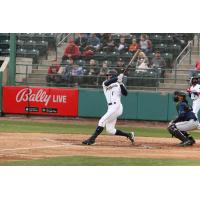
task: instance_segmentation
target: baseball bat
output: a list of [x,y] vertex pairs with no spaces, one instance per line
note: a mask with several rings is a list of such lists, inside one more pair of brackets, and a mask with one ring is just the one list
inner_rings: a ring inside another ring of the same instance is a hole
[[131,64],[137,56],[140,51],[140,49],[138,49],[131,59],[127,66],[126,67],[123,72],[123,74],[127,71]]

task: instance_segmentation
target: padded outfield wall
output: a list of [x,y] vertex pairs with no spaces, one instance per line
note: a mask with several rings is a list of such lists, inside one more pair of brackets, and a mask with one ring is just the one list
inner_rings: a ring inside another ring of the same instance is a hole
[[[120,118],[123,119],[145,120],[162,121],[169,121],[175,118],[177,114],[176,115],[175,104],[172,98],[173,98],[171,93],[145,92],[133,91],[128,93],[128,97],[122,97],[122,101],[124,109],[123,114]],[[78,115],[81,117],[100,117],[106,112],[107,108],[106,101],[102,90],[84,89],[79,89],[79,111]]]
[[[0,93],[2,93],[2,99],[0,99],[0,104],[2,104],[2,112],[10,114],[22,114],[39,115],[81,117],[99,118],[106,112],[107,108],[106,100],[103,93],[102,89],[89,89],[67,88],[52,88],[24,86],[3,86],[3,90],[0,86]],[[128,97],[122,97],[122,101],[124,109],[123,114],[120,118],[123,119],[141,120],[158,121],[169,121],[175,118],[177,114],[176,112],[175,105],[172,94],[168,93],[149,92],[137,91],[129,91]]]

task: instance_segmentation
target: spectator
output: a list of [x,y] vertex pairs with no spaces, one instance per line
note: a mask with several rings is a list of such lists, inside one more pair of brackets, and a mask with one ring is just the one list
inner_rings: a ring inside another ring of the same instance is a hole
[[125,39],[126,38],[122,37],[121,36],[119,44],[117,46],[117,50],[121,53],[123,53],[127,51],[128,47],[126,43],[125,44]]
[[48,68],[48,76],[47,74],[46,79],[47,83],[54,82],[55,82],[56,77],[58,72],[60,68],[60,66],[61,65],[57,64],[56,60],[53,60],[52,63]]
[[100,39],[96,36],[97,35],[93,33],[93,35],[92,33],[88,39],[87,46],[91,47],[93,50],[99,50],[100,46]]
[[89,66],[88,75],[97,75],[99,70],[98,71],[98,67],[96,61],[93,59],[92,58],[89,62]]
[[63,65],[65,66],[60,67],[60,68],[58,72],[58,74],[55,81],[57,83],[61,83],[65,81],[69,82],[68,83],[70,82],[71,70],[74,64],[74,62],[72,58],[71,58],[66,61],[68,62]]
[[147,53],[151,52],[152,48],[152,44],[150,40],[149,40],[147,35],[146,34],[142,34],[140,38],[140,40],[139,44],[140,48],[143,52],[147,54]]
[[112,52],[115,50],[115,44],[112,38],[112,35],[110,34],[105,34],[102,40],[104,40],[102,42],[103,44],[102,45],[103,51]]
[[72,65],[71,74],[73,76],[79,76],[83,75],[83,68],[81,66],[77,65]]
[[130,44],[129,49],[130,52],[133,53],[134,53],[138,50],[139,46],[137,43],[136,39],[134,39],[136,38],[132,39],[132,44]]
[[101,67],[99,75],[102,76],[106,76],[107,72],[108,74],[109,69],[108,65],[108,61],[104,61],[102,64],[102,67]]
[[195,64],[194,69],[190,70],[189,75],[189,80],[191,77],[200,76],[197,74],[200,74],[200,60],[197,60],[196,65]]
[[136,72],[147,72],[149,68],[148,66],[149,64],[148,58],[146,57],[145,53],[141,51],[140,53],[139,51],[138,58],[136,64]]
[[118,74],[122,73],[122,71],[123,71],[125,67],[125,63],[122,58],[119,58],[116,63],[116,69]]
[[[161,78],[164,78],[165,69],[164,68],[166,67],[166,63],[163,57],[161,57],[161,55],[159,51],[156,51],[155,54],[154,59],[153,57],[150,63],[152,69],[153,68],[157,70],[158,70],[158,72]],[[160,81],[163,82],[163,81],[164,80]]]
[[76,58],[80,56],[80,51],[78,46],[74,43],[74,39],[72,38],[70,38],[68,43],[65,49],[63,59],[72,58],[72,59]]
[[82,53],[82,56],[86,58],[91,57],[94,53],[94,51],[92,47],[88,46],[86,47],[85,48]]
[[75,43],[79,48],[81,52],[84,50],[87,45],[87,40],[88,40],[86,35],[83,33],[79,33],[78,37],[76,38]]

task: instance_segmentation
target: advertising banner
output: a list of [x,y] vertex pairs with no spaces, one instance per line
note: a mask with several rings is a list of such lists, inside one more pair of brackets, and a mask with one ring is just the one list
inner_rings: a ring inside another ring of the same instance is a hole
[[50,88],[35,87],[13,86],[3,86],[3,113],[22,114],[31,114],[61,116],[74,116],[74,117],[78,115],[78,89]]

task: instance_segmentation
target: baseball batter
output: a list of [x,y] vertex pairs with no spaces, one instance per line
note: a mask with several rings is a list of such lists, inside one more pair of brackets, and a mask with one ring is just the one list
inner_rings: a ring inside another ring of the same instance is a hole
[[198,121],[195,115],[192,111],[192,109],[190,105],[188,103],[186,99],[186,94],[181,92],[176,91],[174,94],[174,101],[177,102],[176,107],[178,113],[178,117],[174,120],[169,123],[168,128],[169,133],[173,136],[181,140],[181,143],[177,146],[183,146],[181,147],[189,146],[193,145],[195,142],[194,138],[186,132],[192,130],[197,129],[198,125]]
[[[193,107],[193,112],[194,112],[198,120],[198,113],[200,109],[200,85],[198,84],[199,80],[199,78],[197,77],[191,77],[190,84],[191,82],[191,86],[187,91],[193,102],[192,109]],[[198,128],[200,128],[200,124],[199,123]]]
[[112,135],[123,136],[129,139],[132,143],[133,145],[134,141],[134,132],[127,133],[120,130],[116,130],[115,127],[117,119],[122,113],[123,111],[123,107],[121,103],[121,97],[122,95],[127,96],[128,93],[122,81],[123,79],[123,74],[118,75],[117,77],[117,72],[114,70],[110,70],[107,75],[107,80],[104,81],[102,85],[103,87],[104,94],[106,98],[108,109],[105,115],[100,119],[97,127],[95,131],[90,138],[82,142],[82,144],[86,145],[90,145],[95,143],[95,141],[99,134],[103,131],[104,127],[106,127],[106,131]]

